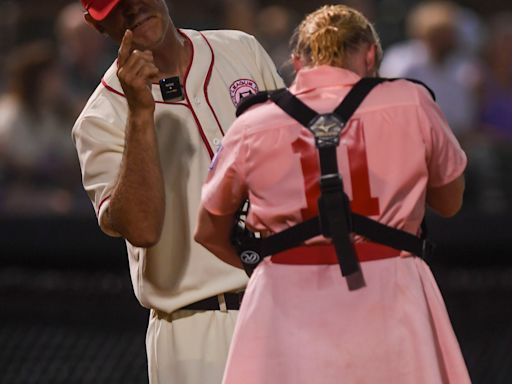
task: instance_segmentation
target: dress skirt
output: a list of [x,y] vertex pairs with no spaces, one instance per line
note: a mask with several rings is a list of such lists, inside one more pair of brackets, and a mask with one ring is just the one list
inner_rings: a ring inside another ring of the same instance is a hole
[[239,314],[224,376],[223,384],[433,384],[461,384],[470,383],[468,372],[438,287],[427,264],[418,257],[397,257],[387,259],[360,263],[366,286],[356,290],[350,290],[337,265],[287,265],[274,263],[268,258],[257,268],[250,280]]

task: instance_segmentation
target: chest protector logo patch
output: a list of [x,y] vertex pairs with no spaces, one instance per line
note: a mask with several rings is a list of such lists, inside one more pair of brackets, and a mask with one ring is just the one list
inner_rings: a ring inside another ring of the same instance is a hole
[[230,87],[230,94],[233,104],[237,107],[242,99],[250,95],[258,93],[259,90],[257,84],[253,80],[247,79],[239,79],[232,83]]

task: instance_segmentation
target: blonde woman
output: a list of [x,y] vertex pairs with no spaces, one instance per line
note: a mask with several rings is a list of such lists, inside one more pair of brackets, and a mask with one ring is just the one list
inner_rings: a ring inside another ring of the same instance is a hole
[[[359,261],[359,273],[341,275],[336,252],[329,237],[317,236],[304,244],[264,259],[254,271],[243,300],[231,347],[223,384],[292,384],[386,383],[401,384],[469,383],[470,379],[440,293],[427,264],[414,254],[356,237],[353,245]],[[444,217],[454,215],[461,207],[466,157],[426,87],[405,80],[383,82],[371,90],[344,127],[336,151],[337,165],[353,212],[410,235],[418,235],[427,204]],[[318,214],[320,168],[315,140],[311,132],[286,113],[273,100],[253,107],[241,115],[224,138],[203,190],[196,239],[227,263],[240,267],[240,260],[228,240],[233,214],[246,197],[252,204],[247,221],[251,229],[267,236],[283,231]],[[289,91],[305,105],[320,114],[331,113],[363,77],[375,77],[382,54],[377,34],[363,15],[345,5],[323,7],[307,16],[298,28],[293,41],[293,60],[298,75]],[[357,290],[350,284],[355,275],[365,278]]]

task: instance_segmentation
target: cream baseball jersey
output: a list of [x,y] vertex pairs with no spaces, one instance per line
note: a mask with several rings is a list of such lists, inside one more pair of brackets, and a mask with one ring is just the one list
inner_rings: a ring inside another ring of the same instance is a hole
[[[338,163],[346,191],[351,199],[351,207],[357,213],[368,216],[385,224],[416,234],[425,212],[426,188],[445,185],[461,175],[466,165],[466,158],[437,105],[424,87],[404,80],[382,83],[368,95],[342,132],[338,152]],[[264,232],[278,232],[296,223],[317,215],[317,200],[320,194],[318,182],[320,175],[318,155],[312,134],[272,103],[268,102],[249,110],[236,121],[223,142],[223,149],[216,160],[203,191],[204,208],[215,214],[223,215],[235,212],[241,199],[248,195],[252,205],[247,222],[256,230]],[[322,66],[300,71],[294,84],[290,90],[307,105],[319,113],[330,113],[360,78],[353,72],[339,68]]]
[[[280,88],[283,83],[268,55],[252,36],[236,31],[209,31],[179,30],[193,45],[193,58],[184,81],[184,101],[164,102],[159,84],[153,85],[152,93],[156,102],[155,123],[165,183],[166,210],[161,241],[150,249],[137,248],[127,242],[131,277],[136,296],[142,305],[169,313],[186,305],[213,295],[242,288],[247,281],[244,272],[221,262],[192,240],[200,197],[201,186],[207,175],[210,162],[225,133],[235,118],[235,109],[241,98],[260,90]],[[92,201],[101,227],[101,218],[109,204],[109,198],[119,170],[123,154],[128,107],[116,73],[116,62],[107,72],[73,127],[73,137],[81,164],[84,187]]]

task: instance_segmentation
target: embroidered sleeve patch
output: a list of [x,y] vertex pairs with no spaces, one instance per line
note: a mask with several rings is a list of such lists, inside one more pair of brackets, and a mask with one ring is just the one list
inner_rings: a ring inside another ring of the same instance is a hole
[[230,94],[233,104],[237,107],[242,99],[250,95],[258,93],[259,89],[255,81],[248,79],[239,79],[232,83],[230,87]]

